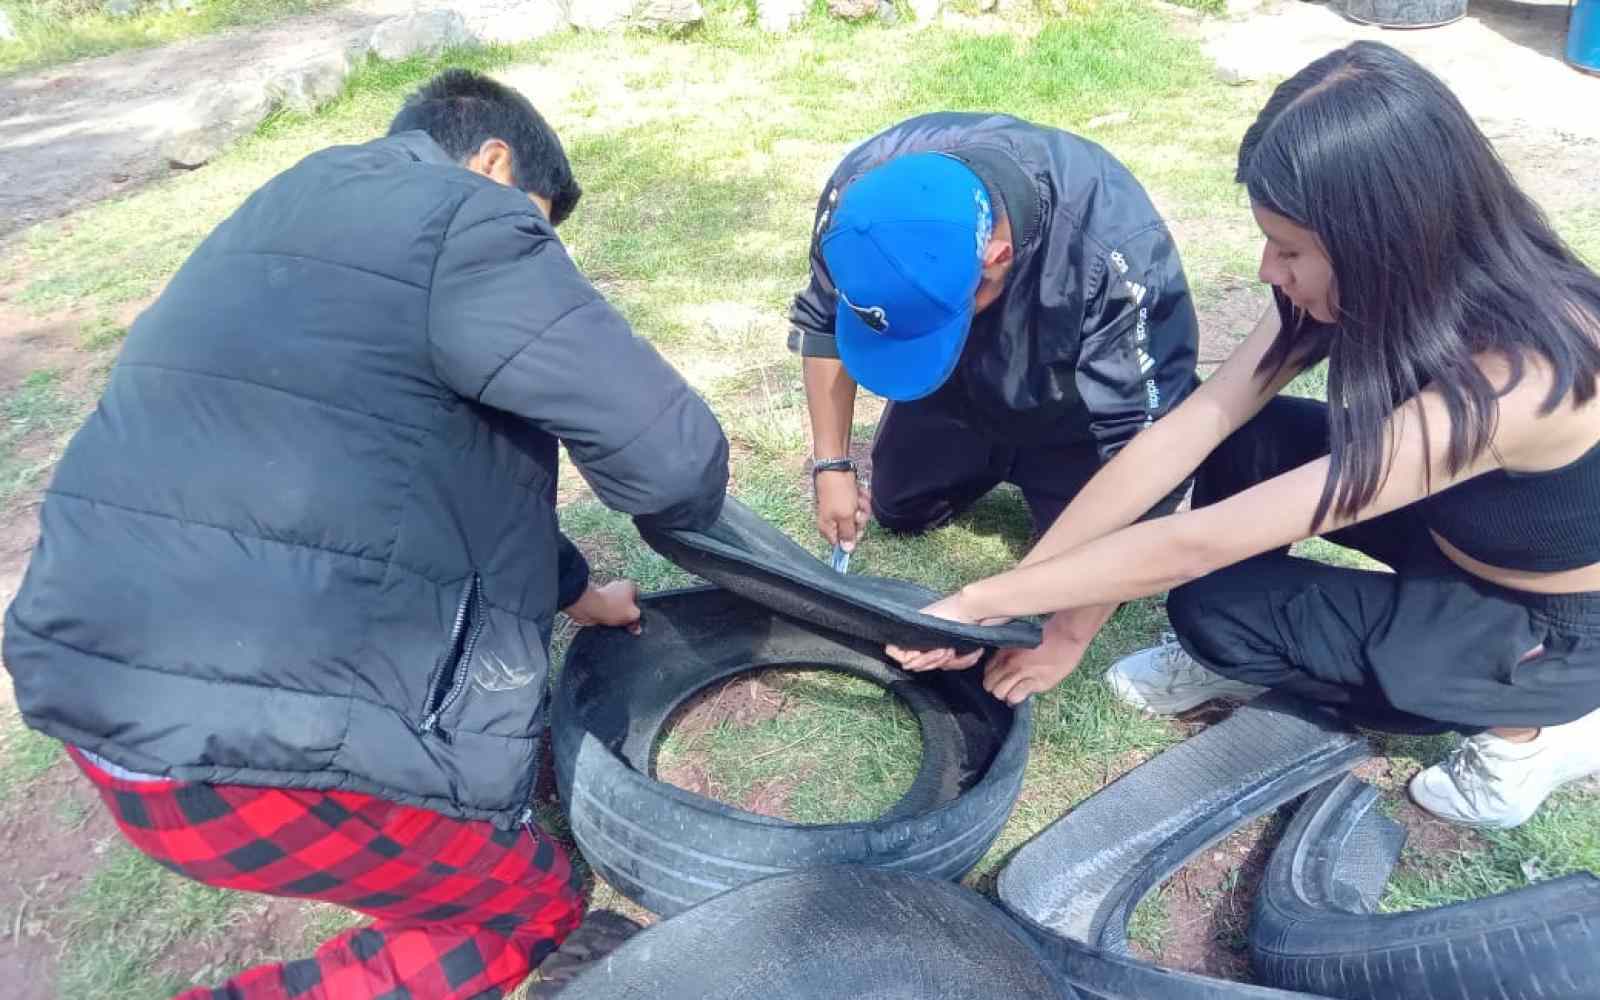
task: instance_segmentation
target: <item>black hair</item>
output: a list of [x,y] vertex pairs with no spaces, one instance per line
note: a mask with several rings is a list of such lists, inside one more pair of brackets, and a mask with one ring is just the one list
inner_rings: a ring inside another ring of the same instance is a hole
[[389,135],[411,130],[425,131],[449,156],[465,164],[488,139],[501,139],[511,150],[515,185],[521,190],[550,200],[552,225],[558,225],[571,213],[582,193],[558,137],[524,95],[480,74],[460,68],[445,70],[408,97],[389,127]]
[[1383,480],[1383,425],[1401,403],[1428,387],[1442,394],[1452,424],[1445,466],[1455,473],[1489,447],[1497,414],[1497,392],[1473,360],[1475,353],[1499,352],[1512,367],[1509,389],[1521,380],[1528,354],[1544,357],[1554,373],[1541,413],[1550,413],[1570,393],[1578,406],[1593,398],[1600,369],[1600,280],[1555,233],[1541,211],[1519,187],[1459,101],[1437,77],[1400,52],[1380,43],[1358,42],[1318,59],[1278,86],[1241,143],[1236,177],[1257,204],[1315,233],[1332,264],[1337,304],[1333,324],[1319,323],[1274,291],[1284,330],[1257,367],[1259,377],[1328,360],[1331,468],[1311,526],[1314,531],[1332,509],[1349,516],[1371,502]]

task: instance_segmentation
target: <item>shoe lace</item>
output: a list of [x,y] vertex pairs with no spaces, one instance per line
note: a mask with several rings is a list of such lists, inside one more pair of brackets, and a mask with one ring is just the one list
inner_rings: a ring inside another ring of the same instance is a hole
[[1190,656],[1172,632],[1163,632],[1161,636],[1158,655],[1162,674],[1167,678],[1166,690],[1171,691],[1181,687],[1201,683],[1207,679],[1208,672]]
[[1476,810],[1481,807],[1480,796],[1492,800],[1503,798],[1496,792],[1497,776],[1479,741],[1471,737],[1462,743],[1444,763],[1444,769],[1464,799]]

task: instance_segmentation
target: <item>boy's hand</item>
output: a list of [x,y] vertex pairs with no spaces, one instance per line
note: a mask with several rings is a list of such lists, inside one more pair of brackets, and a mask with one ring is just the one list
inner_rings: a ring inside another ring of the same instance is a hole
[[860,534],[870,518],[870,492],[859,484],[854,473],[846,470],[835,472],[821,472],[815,477],[816,495],[816,521],[820,534],[831,544],[840,545],[846,552],[853,552]]
[[563,610],[579,626],[597,625],[627,628],[630,633],[637,635],[641,632],[640,619],[641,613],[637,604],[638,588],[632,580],[621,579],[597,587],[591,583],[579,599]]

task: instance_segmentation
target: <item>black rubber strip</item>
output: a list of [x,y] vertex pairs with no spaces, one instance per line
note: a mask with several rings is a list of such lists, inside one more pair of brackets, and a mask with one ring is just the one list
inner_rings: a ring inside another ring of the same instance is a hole
[[1058,935],[1116,955],[1128,955],[1126,923],[1140,900],[1191,858],[1238,827],[1356,765],[1371,755],[1366,741],[1328,712],[1271,692],[1235,711],[1231,717],[1139,766],[1082,803],[1023,846],[999,875],[998,895],[1006,907]]
[[836,572],[733,497],[728,497],[718,520],[707,532],[661,531],[641,524],[639,533],[650,546],[677,565],[709,581],[781,613],[857,638],[914,648],[950,647],[965,653],[976,648],[1035,647],[1043,640],[1039,626],[1025,620],[992,627],[958,624],[919,613],[941,595],[906,581]]
[[1263,981],[1351,1000],[1509,1000],[1573,1000],[1600,997],[1600,880],[1589,874],[1570,875],[1484,899],[1418,911],[1387,914],[1371,913],[1405,840],[1401,827],[1376,809],[1377,791],[1351,776],[1330,783],[1301,806],[1272,857],[1257,900],[1250,935],[1253,968]]
[[[621,893],[659,914],[674,914],[735,886],[803,867],[854,863],[958,879],[978,861],[1003,828],[1021,788],[1031,731],[1030,707],[1011,708],[982,690],[980,670],[908,674],[886,660],[878,644],[837,634],[779,615],[725,590],[702,588],[649,596],[641,601],[643,632],[637,637],[619,629],[585,628],[572,643],[556,686],[551,725],[558,780],[575,838],[586,859]],[[652,757],[658,735],[674,708],[708,685],[750,670],[781,666],[840,670],[884,685],[913,707],[923,731],[923,763],[906,796],[884,816],[870,822],[804,825],[752,814],[653,779]]]
[[1059,978],[1026,932],[984,898],[960,886],[925,877],[853,867],[829,867],[788,874],[730,891],[643,931],[580,976],[559,994],[562,1000],[984,1000],[1076,1000],[1077,994]]

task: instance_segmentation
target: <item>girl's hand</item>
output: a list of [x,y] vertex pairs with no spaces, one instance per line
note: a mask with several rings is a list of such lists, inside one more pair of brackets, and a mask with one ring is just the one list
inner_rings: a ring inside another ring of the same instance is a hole
[[[888,644],[885,649],[887,655],[908,671],[917,672],[936,669],[957,670],[969,668],[977,663],[985,651],[981,648],[959,657],[949,648],[914,650]],[[978,619],[964,608],[961,593],[957,592],[923,609],[922,614],[964,624],[997,625],[1010,620],[1003,618]]]

